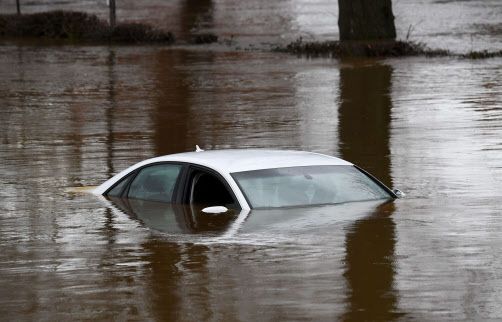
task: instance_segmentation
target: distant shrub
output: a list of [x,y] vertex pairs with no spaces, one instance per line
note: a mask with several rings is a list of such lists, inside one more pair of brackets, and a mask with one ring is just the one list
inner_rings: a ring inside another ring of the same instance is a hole
[[0,17],[0,21],[4,21],[0,25],[0,34],[5,36],[22,37],[42,37],[62,39],[92,39],[101,38],[105,36],[109,28],[107,23],[99,19],[95,16],[80,12],[50,11],[51,12],[38,13],[26,15],[5,15]]
[[471,51],[465,54],[459,55],[463,58],[472,59],[482,59],[498,57],[502,57],[502,50],[490,52],[486,50],[482,51]]
[[100,19],[97,16],[81,12],[65,11],[58,10],[40,13],[21,15],[0,15],[0,36],[9,37],[30,37],[60,39],[66,39],[74,41],[106,41],[129,42],[155,42],[170,43],[174,42],[174,37],[171,33],[156,29],[149,25],[137,23],[128,23],[118,24],[115,28],[111,28],[107,22]]
[[112,30],[110,38],[115,41],[124,42],[153,42],[174,43],[174,37],[171,32],[166,32],[153,28],[152,26],[140,23],[123,23],[119,24]]
[[193,38],[190,39],[190,43],[197,44],[207,44],[214,43],[218,41],[218,36],[211,33],[204,33],[200,34],[197,34],[191,37]]

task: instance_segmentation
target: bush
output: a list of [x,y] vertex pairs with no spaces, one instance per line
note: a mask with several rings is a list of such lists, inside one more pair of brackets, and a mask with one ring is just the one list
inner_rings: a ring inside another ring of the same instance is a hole
[[299,39],[289,44],[285,47],[278,47],[275,50],[313,57],[323,56],[328,57],[362,56],[367,57],[388,57],[411,56],[419,55],[432,56],[446,56],[451,54],[446,50],[434,50],[427,47],[423,44],[419,43],[404,41],[381,41],[369,42],[355,41],[351,42],[345,41],[304,42],[301,37]]
[[211,33],[201,33],[203,34],[198,34],[193,36],[190,40],[190,43],[195,44],[207,44],[214,43],[218,41],[218,36]]
[[95,16],[80,12],[50,11],[50,12],[30,14],[28,15],[5,15],[0,17],[0,35],[15,37],[41,37],[61,39],[92,39],[101,38],[105,36],[109,28],[107,23],[99,19]]
[[482,51],[471,51],[465,54],[459,55],[463,58],[472,59],[481,59],[497,57],[502,57],[502,50],[498,51],[490,52],[486,50]]
[[66,39],[74,41],[84,40],[85,41],[106,41],[129,42],[155,42],[170,43],[174,42],[174,38],[171,33],[162,31],[145,24],[135,23],[130,23],[118,24],[115,28],[111,28],[107,22],[99,19],[97,16],[81,12],[63,11],[51,11],[47,12],[23,15],[0,15],[0,36],[9,37],[35,37],[57,39]]
[[165,32],[155,29],[149,25],[138,23],[122,23],[124,24],[119,24],[112,30],[110,38],[115,41],[122,42],[155,42],[172,43],[174,42],[174,38],[173,34],[169,32]]

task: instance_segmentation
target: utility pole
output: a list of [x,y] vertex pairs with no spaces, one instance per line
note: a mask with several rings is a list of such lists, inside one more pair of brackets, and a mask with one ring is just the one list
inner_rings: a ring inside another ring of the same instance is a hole
[[16,0],[17,15],[20,15],[21,14],[20,7],[20,0]]
[[116,9],[115,0],[109,0],[109,5],[110,17],[109,21],[110,23],[110,27],[113,28],[115,27],[116,23]]

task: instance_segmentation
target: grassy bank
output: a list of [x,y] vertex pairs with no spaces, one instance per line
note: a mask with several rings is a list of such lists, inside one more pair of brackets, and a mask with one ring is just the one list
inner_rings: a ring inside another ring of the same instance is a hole
[[317,42],[305,42],[300,38],[284,47],[278,48],[275,50],[311,57],[331,57],[335,58],[340,57],[356,56],[371,57],[391,57],[414,56],[422,55],[431,57],[436,56],[448,56],[452,54],[446,50],[436,50],[428,48],[424,44],[406,41],[394,41],[362,42],[358,41],[350,42],[331,41]]
[[307,42],[301,38],[283,47],[278,47],[273,50],[283,52],[309,57],[329,57],[334,58],[359,56],[360,57],[398,57],[415,56],[438,57],[454,57],[470,59],[480,59],[496,57],[502,57],[502,50],[493,52],[485,51],[473,51],[463,54],[454,53],[443,49],[432,49],[424,44],[411,41],[394,41],[362,42],[358,41],[351,42],[329,41],[317,42],[315,41]]
[[174,42],[174,37],[172,33],[156,29],[149,25],[140,23],[121,23],[112,28],[106,21],[97,18],[97,16],[81,12],[63,11],[50,11],[41,13],[18,15],[0,15],[0,37],[17,38],[36,38],[59,39],[75,42],[107,42],[130,43],[165,43],[170,44]]
[[[8,14],[0,14],[0,38],[19,39],[28,38],[59,40],[77,43],[154,43],[171,44],[175,42],[175,38],[171,32],[161,30],[144,23],[120,23],[112,28],[107,21],[100,19],[95,15],[82,12],[66,11],[53,11],[22,15]],[[398,57],[415,56],[438,57],[454,57],[468,59],[483,59],[497,57],[502,57],[502,51],[472,51],[465,53],[455,53],[442,49],[432,49],[422,43],[401,40],[393,41],[364,42],[360,41],[345,42],[335,41],[305,41],[301,37],[287,45],[275,47],[273,51],[284,52],[309,57],[329,57],[333,58],[346,57]],[[192,35],[182,43],[194,45],[205,45],[219,42],[219,37],[211,33],[200,33]],[[225,44],[225,39],[221,43]]]

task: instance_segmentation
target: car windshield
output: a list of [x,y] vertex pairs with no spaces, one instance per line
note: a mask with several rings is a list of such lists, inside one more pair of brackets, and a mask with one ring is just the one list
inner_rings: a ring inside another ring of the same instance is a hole
[[328,204],[383,199],[388,199],[392,197],[387,191],[372,179],[352,165],[330,165],[326,166],[308,166],[268,169],[232,173],[233,178],[235,179],[248,200],[252,208],[270,208]]

